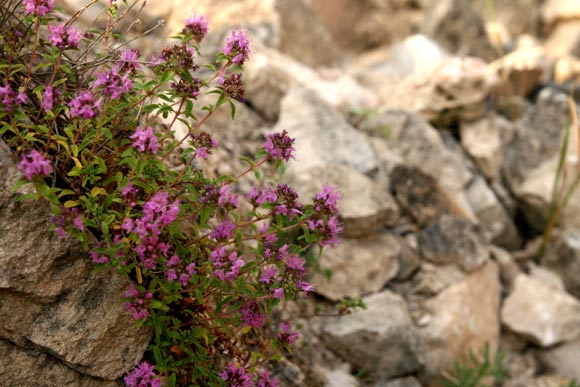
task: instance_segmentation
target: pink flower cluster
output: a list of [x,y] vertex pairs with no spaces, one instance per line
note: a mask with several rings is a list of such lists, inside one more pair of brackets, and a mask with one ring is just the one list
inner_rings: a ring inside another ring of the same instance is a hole
[[238,31],[233,31],[226,41],[226,45],[222,49],[222,53],[233,63],[238,65],[242,65],[249,59],[250,49],[250,44],[249,35],[247,31],[241,30],[236,30]]
[[29,181],[36,177],[43,176],[47,176],[51,173],[53,169],[50,163],[41,153],[36,150],[31,150],[27,155],[23,155],[18,167],[21,172],[25,178]]
[[124,381],[127,387],[161,387],[163,384],[161,378],[158,377],[155,372],[155,367],[146,362],[141,362],[143,363],[138,364],[135,368],[124,377]]
[[140,126],[136,129],[134,134],[129,137],[133,140],[132,146],[142,152],[150,151],[152,154],[156,154],[159,148],[159,144],[151,126],[147,126],[146,129]]
[[148,309],[150,301],[153,296],[150,292],[145,292],[142,294],[137,290],[134,284],[131,284],[129,290],[125,293],[125,297],[131,299],[125,303],[125,308],[131,312],[134,319],[136,320],[145,319],[149,317],[150,313]]

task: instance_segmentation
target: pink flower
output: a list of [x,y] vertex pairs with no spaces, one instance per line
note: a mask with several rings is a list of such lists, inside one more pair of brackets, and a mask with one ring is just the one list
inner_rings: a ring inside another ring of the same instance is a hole
[[25,6],[25,13],[35,15],[41,17],[54,10],[54,0],[24,0],[23,3]]
[[43,155],[39,151],[33,150],[26,155],[23,155],[18,167],[21,172],[25,178],[29,181],[36,177],[41,176],[47,176],[51,173],[53,169],[49,161],[45,159]]
[[68,103],[68,106],[71,108],[70,113],[70,117],[81,117],[87,119],[95,117],[98,114],[96,113],[101,111],[102,97],[95,100],[95,98],[91,92],[92,91],[80,91],[73,100]]
[[124,381],[127,387],[161,387],[163,383],[161,379],[156,375],[155,371],[155,367],[146,362],[141,362],[143,363],[138,364],[135,368],[124,377]]
[[130,136],[130,139],[135,140],[132,142],[132,146],[142,152],[148,151],[156,155],[159,147],[157,140],[157,138],[153,132],[153,128],[149,126],[144,129],[144,128],[140,126],[136,129],[134,134]]
[[257,302],[253,301],[248,303],[247,303],[240,309],[241,319],[245,325],[250,326],[256,328],[263,326],[266,320],[266,316],[262,313],[260,305]]
[[52,45],[62,50],[77,48],[81,37],[80,32],[72,27],[67,26],[63,24],[54,26],[49,24],[50,33],[48,38]]
[[249,33],[243,30],[239,30],[237,31],[233,31],[226,41],[226,45],[222,49],[222,53],[235,64],[239,65],[243,65],[249,58],[250,51],[249,40]]
[[207,34],[208,32],[208,21],[206,17],[202,15],[198,14],[194,14],[188,18],[185,23],[185,27],[183,28],[182,33],[191,35],[192,39],[198,43],[200,43]]
[[288,136],[287,130],[284,130],[280,133],[272,133],[267,136],[267,140],[263,145],[265,150],[272,158],[288,162],[292,158],[294,158],[294,152],[295,150],[293,146],[295,139]]

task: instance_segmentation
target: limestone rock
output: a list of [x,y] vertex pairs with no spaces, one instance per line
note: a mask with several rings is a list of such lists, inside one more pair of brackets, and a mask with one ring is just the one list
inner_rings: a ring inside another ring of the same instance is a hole
[[366,0],[359,0],[355,2],[348,0],[313,0],[311,2],[318,17],[340,46],[350,51],[361,52],[382,45],[398,41],[417,30],[423,16],[423,10],[418,7],[415,1],[411,0],[384,1]]
[[296,176],[314,166],[329,166],[334,167],[341,164],[349,166],[364,174],[368,173],[377,168],[377,161],[370,144],[365,135],[352,127],[331,107],[311,91],[301,87],[297,87],[290,90],[282,101],[280,118],[273,131],[287,130],[290,136],[296,138],[296,163],[291,162],[288,166],[288,171]]
[[388,282],[396,276],[399,268],[398,259],[402,251],[402,243],[395,237],[389,234],[378,234],[378,235],[357,239],[343,239],[340,245],[333,249],[325,250],[320,260],[321,270],[329,270],[333,273],[329,281],[321,275],[314,277],[313,282],[317,292],[332,300],[340,300],[344,297],[358,297],[381,290]]
[[482,349],[487,342],[493,354],[498,345],[500,329],[498,313],[500,304],[500,295],[501,289],[497,264],[489,262],[482,267],[468,276],[462,281],[450,286],[433,298],[426,301],[425,306],[428,315],[427,322],[420,330],[425,346],[425,375],[428,380],[437,380],[442,371],[450,369],[456,361],[460,361],[468,356],[469,349],[476,351]]
[[577,1],[573,0],[547,0],[544,4],[542,10],[542,16],[546,24],[552,24],[560,21],[574,19],[580,19],[580,5]]
[[562,344],[542,351],[538,351],[538,356],[541,362],[547,370],[570,379],[580,380],[580,370],[578,367],[578,360],[580,357],[580,339],[575,339],[575,340],[568,342]]
[[495,58],[496,53],[486,34],[485,27],[482,17],[474,6],[472,2],[461,0],[443,0],[441,1],[433,1],[426,11],[421,30],[427,35],[432,37],[453,53],[462,56],[470,55],[479,57],[489,61]]
[[470,122],[463,122],[460,128],[461,144],[464,149],[474,161],[478,168],[487,178],[498,181],[501,179],[501,168],[504,151],[504,146],[510,139],[513,129],[511,123],[503,117],[496,115],[488,115],[476,121]]
[[408,374],[419,369],[421,365],[419,342],[418,334],[409,315],[405,301],[399,296],[389,291],[384,291],[364,298],[367,309],[339,318],[329,318],[323,323],[321,337],[327,345],[345,359],[349,359],[355,367],[363,368],[376,375],[385,378]]
[[572,56],[580,57],[580,10],[578,17],[574,20],[558,23],[558,24],[551,33],[546,42],[545,45],[546,52],[549,57],[555,59]]
[[576,297],[580,299],[580,279],[577,274],[580,269],[580,234],[576,231],[566,231],[559,241],[554,241],[554,247],[548,250],[542,258],[540,262],[542,266],[549,269],[558,274],[562,280],[567,291]]
[[516,277],[513,291],[504,302],[501,313],[502,323],[515,332],[525,337],[529,340],[543,347],[547,347],[558,343],[576,338],[580,335],[580,301],[566,293],[560,290],[552,288],[524,274],[520,274]]
[[3,354],[0,357],[0,384],[4,387],[117,387],[120,385],[114,381],[106,381],[81,374],[47,354],[32,348],[21,348],[0,339],[0,352]]
[[427,262],[423,262],[418,271],[412,278],[412,292],[418,295],[422,299],[432,297],[440,293],[445,289],[464,280],[467,275],[458,265],[437,265]]
[[292,58],[269,48],[259,45],[255,45],[251,60],[245,65],[244,76],[245,91],[247,100],[251,102],[253,107],[268,120],[276,121],[280,112],[280,104],[283,97],[293,86],[300,85],[315,91],[320,97],[332,106],[342,110],[357,108],[361,109],[373,107],[377,103],[377,99],[371,90],[360,85],[353,79],[342,72],[327,70],[323,70],[316,72],[312,69]]
[[418,235],[418,240],[419,250],[423,258],[431,262],[438,264],[448,264],[452,263],[457,264],[468,272],[474,271],[488,261],[490,253],[485,241],[485,237],[482,232],[481,228],[469,222],[459,218],[448,215],[442,215],[422,230]]
[[311,198],[321,191],[324,185],[334,185],[338,187],[342,196],[338,205],[340,218],[344,223],[343,237],[361,237],[371,235],[382,227],[394,225],[398,219],[399,215],[398,207],[394,199],[386,189],[365,175],[351,167],[341,164],[334,166],[315,166],[294,177],[292,184],[304,202]]

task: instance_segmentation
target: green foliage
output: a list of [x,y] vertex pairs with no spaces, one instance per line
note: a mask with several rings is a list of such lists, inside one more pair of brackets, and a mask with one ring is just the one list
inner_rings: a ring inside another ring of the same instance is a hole
[[444,374],[441,378],[441,384],[446,387],[489,387],[489,384],[483,384],[491,379],[494,381],[501,381],[505,379],[507,370],[503,367],[504,357],[502,353],[498,352],[491,358],[489,343],[486,343],[482,351],[481,356],[477,356],[473,351],[469,351],[469,359],[462,362],[455,362],[452,374]]

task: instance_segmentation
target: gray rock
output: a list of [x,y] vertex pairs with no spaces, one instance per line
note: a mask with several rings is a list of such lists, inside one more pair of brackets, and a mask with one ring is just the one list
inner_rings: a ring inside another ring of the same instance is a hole
[[541,265],[557,273],[564,283],[566,290],[576,297],[580,299],[580,279],[577,274],[580,272],[580,235],[576,231],[572,232],[568,231],[557,241],[553,241],[553,247],[549,249],[540,261]]
[[572,340],[580,335],[580,301],[566,293],[560,290],[545,285],[537,280],[521,273],[516,277],[513,290],[504,303],[501,313],[501,322],[511,330],[521,335],[536,344],[546,347],[565,341]]
[[325,249],[320,260],[321,270],[329,270],[333,273],[329,280],[321,275],[314,276],[313,281],[317,292],[330,299],[336,301],[346,297],[358,297],[381,290],[386,284],[396,276],[399,268],[399,257],[402,252],[402,243],[397,238],[387,234],[378,234],[378,235],[357,239],[343,239],[340,245],[333,249]]
[[421,30],[427,35],[433,38],[440,43],[451,52],[460,56],[474,56],[482,58],[489,61],[495,58],[496,53],[486,34],[484,22],[474,5],[471,1],[459,0],[443,0],[441,1],[433,1],[426,11]]
[[292,185],[300,195],[305,202],[321,191],[324,185],[334,185],[338,187],[342,196],[338,205],[340,218],[344,224],[343,237],[361,237],[373,234],[378,230],[386,226],[393,226],[399,218],[399,209],[391,194],[383,187],[362,173],[349,166],[340,164],[333,166],[315,166],[304,171],[300,175],[295,175],[292,181]]
[[341,164],[349,166],[364,174],[371,172],[377,168],[377,161],[370,144],[365,135],[352,127],[331,107],[311,91],[301,87],[291,89],[282,101],[280,118],[273,130],[278,131],[287,130],[289,135],[296,138],[296,162],[288,165],[288,171],[296,176],[314,166],[324,166],[331,168]]
[[418,295],[423,299],[437,295],[445,289],[464,280],[467,276],[466,272],[456,265],[435,265],[428,262],[423,262],[420,267],[420,269],[412,278],[413,293]]
[[388,378],[411,373],[418,370],[421,366],[419,342],[418,334],[409,315],[405,301],[399,296],[389,291],[384,291],[362,299],[368,308],[340,318],[327,318],[323,324],[321,336],[328,346],[345,359],[349,360],[355,367],[366,370],[380,377]]
[[580,359],[580,339],[576,339],[557,346],[536,352],[542,364],[547,370],[570,379],[580,380],[580,370],[578,367],[578,359]]
[[443,370],[449,370],[455,362],[467,358],[469,350],[480,351],[487,342],[493,354],[499,343],[500,326],[498,312],[499,311],[501,287],[499,281],[499,272],[496,264],[492,262],[488,263],[468,276],[462,281],[448,287],[435,297],[425,301],[426,317],[422,319],[426,322],[421,328],[421,335],[424,343],[425,367],[425,375],[427,380],[436,381]]
[[435,178],[416,167],[404,165],[398,165],[393,168],[389,177],[391,189],[395,198],[403,210],[410,215],[419,226],[424,226],[437,218],[443,214],[452,214],[469,219],[470,217],[438,183]]
[[121,385],[114,381],[107,381],[83,375],[72,369],[62,362],[43,352],[33,348],[21,348],[0,339],[0,352],[3,354],[0,357],[0,384],[4,387],[118,387]]
[[423,258],[431,262],[438,264],[456,264],[463,268],[465,271],[470,272],[475,270],[488,261],[490,254],[489,249],[486,244],[485,237],[480,227],[462,219],[448,215],[442,215],[422,230],[418,235],[418,241],[419,251]]

